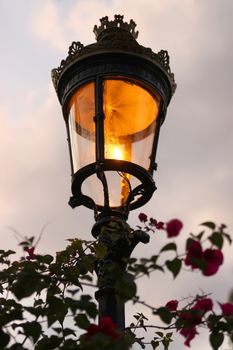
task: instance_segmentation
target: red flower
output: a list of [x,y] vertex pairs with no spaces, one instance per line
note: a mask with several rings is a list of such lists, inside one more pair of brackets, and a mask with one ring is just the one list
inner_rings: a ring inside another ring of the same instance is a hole
[[209,298],[204,298],[197,300],[197,301],[192,309],[195,310],[205,311],[204,312],[204,313],[208,311],[211,311],[213,307],[213,303],[211,299]]
[[150,225],[155,227],[156,229],[161,230],[159,229],[164,229],[164,223],[160,221],[159,223],[156,219],[152,218],[150,218]]
[[186,338],[185,342],[183,343],[187,346],[190,347],[190,344],[191,340],[199,333],[196,331],[196,327],[192,327],[188,328],[182,328],[180,332],[180,334]]
[[183,226],[183,224],[180,220],[176,219],[172,219],[174,220],[170,220],[166,225],[166,228],[167,234],[169,238],[178,236]]
[[206,249],[203,253],[204,261],[205,259],[206,266],[203,271],[203,275],[208,276],[210,276],[214,274],[218,271],[219,267],[223,262],[223,255],[220,249]]
[[172,300],[168,302],[167,302],[165,306],[169,311],[176,311],[178,306],[178,301],[176,300]]
[[35,247],[30,247],[32,248],[27,247],[25,250],[28,254],[28,256],[26,256],[27,261],[28,260],[32,260],[36,259],[36,255],[34,253]]
[[193,240],[191,239],[188,243],[187,249],[187,253],[186,257],[184,261],[186,265],[190,266],[194,269],[198,267],[198,260],[201,260],[203,257],[203,253],[201,245],[199,241]]
[[96,334],[99,333],[105,334],[114,339],[118,338],[120,335],[117,331],[117,327],[115,323],[113,323],[111,317],[107,316],[100,319],[99,325],[92,324],[91,323],[87,329],[86,337],[89,338],[90,338]]
[[201,323],[202,321],[202,317],[199,311],[200,310],[189,309],[187,310],[185,310],[181,311],[179,316],[182,321],[184,321],[185,326],[188,328],[189,328]]
[[224,316],[228,317],[233,315],[233,304],[231,303],[225,303],[223,304],[219,303],[222,310],[223,316]]
[[164,230],[164,222],[158,222],[156,225],[156,227],[159,231],[160,229]]
[[87,338],[91,338],[91,337],[100,332],[100,328],[99,326],[94,324],[90,324],[87,329],[87,333],[86,334]]
[[146,222],[147,220],[147,215],[143,213],[140,213],[138,217],[141,222]]

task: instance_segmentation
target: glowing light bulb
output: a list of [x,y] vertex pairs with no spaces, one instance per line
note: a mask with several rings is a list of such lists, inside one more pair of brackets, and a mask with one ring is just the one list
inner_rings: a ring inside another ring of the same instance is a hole
[[108,144],[105,146],[105,150],[106,158],[119,160],[123,160],[125,159],[124,155],[124,151],[122,147],[122,146],[114,144]]
[[110,150],[111,148],[110,154],[111,152],[112,156],[113,159],[122,160],[124,159],[124,155],[123,151],[121,147],[116,145],[110,145]]
[[126,156],[125,158],[124,146],[120,144],[117,136],[116,133],[113,132],[109,132],[107,135],[106,139],[105,150],[105,154],[106,158],[120,160],[125,160]]

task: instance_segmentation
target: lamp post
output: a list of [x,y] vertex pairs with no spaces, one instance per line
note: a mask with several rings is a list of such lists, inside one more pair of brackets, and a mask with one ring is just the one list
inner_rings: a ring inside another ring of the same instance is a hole
[[[135,30],[136,24],[132,19],[129,23],[123,21],[123,16],[115,15],[114,20],[110,21],[107,16],[101,19],[99,27],[95,26],[94,31],[97,42],[86,46],[78,42],[73,42],[69,49],[67,58],[63,60],[58,68],[52,70],[52,80],[62,107],[67,130],[72,172],[72,196],[69,202],[72,208],[83,205],[93,210],[96,222],[92,230],[94,237],[102,239],[108,247],[108,253],[105,259],[97,265],[96,269],[99,281],[99,290],[96,294],[99,303],[100,315],[110,315],[120,328],[124,328],[124,305],[117,300],[115,293],[113,276],[109,278],[103,278],[107,265],[116,263],[124,270],[125,262],[138,242],[148,243],[149,237],[140,231],[132,232],[130,239],[125,233],[124,224],[128,217],[129,211],[140,207],[148,202],[156,188],[153,178],[153,173],[156,168],[155,160],[160,128],[166,116],[166,109],[175,90],[176,86],[173,75],[170,70],[168,52],[163,50],[155,53],[150,49],[140,45],[136,40],[139,33]],[[114,220],[123,223],[119,237],[113,241],[105,235],[101,235],[101,228]]]

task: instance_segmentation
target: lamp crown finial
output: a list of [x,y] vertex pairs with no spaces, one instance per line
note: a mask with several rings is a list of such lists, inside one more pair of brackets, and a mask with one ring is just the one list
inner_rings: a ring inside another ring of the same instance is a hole
[[109,20],[108,16],[102,17],[100,20],[100,26],[95,25],[93,31],[95,35],[97,41],[98,41],[101,35],[105,30],[114,28],[118,28],[123,29],[127,31],[131,34],[134,39],[137,39],[138,35],[138,31],[135,31],[136,25],[136,23],[131,19],[129,23],[124,21],[124,16],[122,15],[115,15],[114,18],[114,20]]

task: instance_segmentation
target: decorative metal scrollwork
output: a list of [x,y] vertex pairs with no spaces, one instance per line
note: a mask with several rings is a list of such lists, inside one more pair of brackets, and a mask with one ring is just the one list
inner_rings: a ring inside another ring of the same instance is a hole
[[114,20],[110,21],[108,17],[109,16],[106,16],[100,19],[101,26],[100,24],[99,28],[96,24],[93,31],[94,31],[96,39],[98,40],[99,37],[102,32],[107,29],[115,27],[124,29],[129,32],[130,32],[134,39],[137,39],[138,35],[138,31],[135,31],[136,25],[136,23],[131,19],[129,23],[123,21],[124,17],[123,15],[115,15],[114,18]]
[[159,61],[164,68],[166,69],[168,73],[170,73],[170,69],[169,62],[170,60],[168,52],[166,50],[162,50],[157,53],[157,54]]
[[[135,31],[136,23],[132,20],[128,23],[123,21],[124,17],[123,15],[115,15],[114,20],[110,21],[107,15],[100,19],[100,26],[95,25],[93,30],[97,39],[97,43],[85,46],[77,40],[77,42],[73,42],[69,48],[67,58],[63,60],[58,68],[52,70],[52,79],[55,89],[57,89],[59,79],[64,70],[72,63],[81,56],[88,55],[97,52],[112,50],[116,49],[138,55],[142,55],[160,65],[162,69],[166,71],[170,79],[173,93],[175,92],[176,86],[173,73],[171,73],[169,62],[169,56],[167,50],[162,50],[157,53],[155,53],[149,48],[139,45],[136,39],[138,36],[138,31]],[[111,39],[105,37],[101,35],[105,30],[108,30],[112,28],[112,32]],[[116,28],[124,29],[126,31],[117,31]],[[127,32],[132,35],[127,35]]]
[[84,47],[84,46],[81,42],[77,41],[78,42],[73,42],[69,48],[68,55],[67,59],[71,59],[70,58],[75,56],[75,55],[80,53]]

